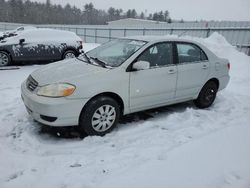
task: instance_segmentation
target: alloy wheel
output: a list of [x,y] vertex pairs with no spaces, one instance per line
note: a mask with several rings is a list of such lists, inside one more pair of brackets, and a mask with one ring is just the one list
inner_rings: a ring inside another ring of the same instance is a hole
[[74,53],[73,52],[69,52],[65,54],[64,59],[76,58],[74,57],[76,57]]
[[103,132],[107,130],[112,127],[116,119],[116,114],[115,107],[114,107],[110,105],[104,105],[100,107],[94,112],[91,123],[94,130],[98,132]]
[[0,52],[0,66],[7,66],[9,63],[9,58],[7,54]]

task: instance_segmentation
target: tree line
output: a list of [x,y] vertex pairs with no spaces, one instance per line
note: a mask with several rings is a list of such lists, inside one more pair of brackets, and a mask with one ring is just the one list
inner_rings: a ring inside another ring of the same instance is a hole
[[35,2],[28,0],[0,0],[0,22],[28,23],[29,24],[93,24],[107,24],[107,22],[120,19],[129,18],[134,18],[152,20],[158,21],[167,22],[171,23],[171,19],[168,11],[162,11],[151,13],[147,15],[143,12],[138,13],[135,9],[130,9],[126,11],[122,9],[117,9],[111,6],[108,10],[96,9],[92,3],[88,3],[84,5],[81,9],[75,6],[72,6],[69,4],[62,6],[58,4],[52,4],[50,0],[46,0],[47,3]]

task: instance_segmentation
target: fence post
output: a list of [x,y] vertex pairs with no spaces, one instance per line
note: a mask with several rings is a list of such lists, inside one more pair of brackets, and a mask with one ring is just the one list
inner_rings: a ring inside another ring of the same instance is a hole
[[111,29],[109,27],[109,41],[111,41]]
[[97,28],[95,28],[95,43],[97,43]]
[[170,33],[171,36],[173,34],[173,30],[175,29],[171,28]]
[[78,36],[78,28],[76,28],[76,33]]
[[208,27],[206,37],[209,37],[210,35],[210,33],[211,29],[209,28]]
[[84,42],[86,42],[86,28],[84,28]]
[[143,35],[145,35],[145,33],[146,29],[144,27],[143,29]]
[[124,29],[124,37],[126,37],[126,33],[127,29]]

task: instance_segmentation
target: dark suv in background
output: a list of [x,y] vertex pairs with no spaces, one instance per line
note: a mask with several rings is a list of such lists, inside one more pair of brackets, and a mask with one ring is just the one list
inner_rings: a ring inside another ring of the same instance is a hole
[[12,63],[29,62],[36,62],[34,63],[43,62],[51,62],[60,60],[68,58],[72,58],[78,56],[82,47],[82,39],[72,32],[52,29],[31,28],[25,30],[10,32],[0,38],[0,66],[6,66]]

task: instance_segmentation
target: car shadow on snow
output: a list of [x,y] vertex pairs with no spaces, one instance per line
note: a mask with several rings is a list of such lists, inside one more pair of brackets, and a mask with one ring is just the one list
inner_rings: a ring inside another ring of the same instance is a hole
[[[152,120],[158,118],[165,117],[175,112],[175,113],[179,113],[183,112],[188,108],[196,108],[193,104],[192,102],[184,102],[186,103],[181,103],[168,106],[161,107],[135,113],[123,116],[120,120],[118,125],[118,129],[125,126],[130,126],[134,125],[132,123],[138,122],[142,122],[146,121],[150,119]],[[78,138],[83,139],[88,136],[86,134],[79,131],[76,126],[68,127],[52,127],[44,125],[38,123],[41,127],[39,134],[46,134],[51,136],[55,138],[63,138],[67,139]]]

